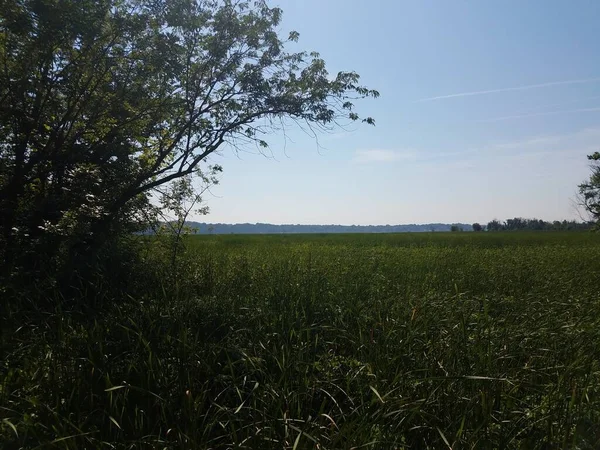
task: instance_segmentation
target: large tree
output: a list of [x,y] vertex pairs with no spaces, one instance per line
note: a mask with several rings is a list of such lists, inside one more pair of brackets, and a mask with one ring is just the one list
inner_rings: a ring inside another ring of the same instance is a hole
[[284,39],[277,34],[282,12],[277,8],[270,8],[265,1],[197,0],[3,0],[0,9],[0,188],[1,252],[7,261],[26,248],[53,253],[66,240],[100,242],[120,225],[137,222],[148,207],[153,190],[178,179],[205,171],[206,158],[220,148],[254,144],[266,147],[265,134],[292,123],[319,129],[334,127],[345,121],[373,122],[372,118],[360,118],[354,110],[353,100],[379,94],[360,85],[357,73],[343,71],[331,77],[318,53],[287,52],[283,45],[299,38],[295,31]]

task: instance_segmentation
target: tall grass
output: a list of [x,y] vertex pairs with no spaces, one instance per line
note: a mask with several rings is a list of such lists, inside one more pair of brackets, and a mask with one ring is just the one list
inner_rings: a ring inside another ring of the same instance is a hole
[[[102,299],[103,307],[91,311],[59,298],[52,313],[8,307],[3,316],[0,374],[0,440],[8,448],[54,445],[58,448],[245,448],[302,449],[499,448],[503,449],[600,448],[600,236],[584,233],[435,234],[391,235],[249,236],[206,236],[189,238],[187,251],[173,271],[158,242],[152,242],[125,296]],[[98,292],[81,291],[81,301],[109,291],[100,288]]]

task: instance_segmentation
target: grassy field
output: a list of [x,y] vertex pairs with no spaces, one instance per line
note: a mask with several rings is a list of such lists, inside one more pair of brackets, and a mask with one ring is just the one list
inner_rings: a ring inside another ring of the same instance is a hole
[[[20,311],[8,312],[4,324],[0,370],[0,441],[13,448],[50,444],[58,448],[105,448],[394,449],[410,448],[495,449],[600,449],[600,236],[592,233],[539,233],[437,233],[382,235],[197,236],[188,238],[186,253],[178,256],[176,270],[167,267],[167,250],[154,240],[144,251],[143,273],[134,275],[128,294],[95,314],[63,304],[39,321],[30,316],[15,323]],[[81,292],[81,296],[101,296],[101,292]]]

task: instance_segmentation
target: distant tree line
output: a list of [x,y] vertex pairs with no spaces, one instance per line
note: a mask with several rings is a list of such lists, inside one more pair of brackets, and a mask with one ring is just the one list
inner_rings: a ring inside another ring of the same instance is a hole
[[501,222],[495,219],[489,222],[485,227],[479,224],[473,224],[473,231],[518,231],[579,231],[590,230],[594,226],[589,223],[574,221],[575,220],[552,221],[552,222],[534,218],[530,219],[517,217]]
[[188,222],[188,226],[194,230],[199,234],[255,234],[308,233],[387,233],[410,232],[438,232],[451,231],[453,226],[459,229],[469,229],[469,225],[465,224],[447,224],[441,223],[419,224],[389,225],[370,225],[366,226],[362,225],[308,225],[290,224],[280,225],[265,223],[247,223],[233,224]]
[[186,222],[186,227],[190,229],[193,234],[291,234],[334,233],[391,233],[414,232],[453,232],[472,231],[476,232],[489,231],[515,231],[519,230],[528,231],[575,231],[588,230],[592,228],[592,224],[566,220],[549,222],[537,219],[512,218],[502,222],[494,219],[486,225],[475,223],[471,225],[460,223],[449,224],[445,223],[388,225],[338,225],[334,224],[326,225],[279,224],[261,223],[246,223],[228,224],[224,223]]

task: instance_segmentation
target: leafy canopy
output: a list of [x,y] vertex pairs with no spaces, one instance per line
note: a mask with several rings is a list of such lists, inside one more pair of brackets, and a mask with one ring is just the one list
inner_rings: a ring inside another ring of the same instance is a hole
[[2,218],[2,250],[7,258],[17,246],[26,244],[52,253],[66,239],[101,241],[112,231],[147,219],[153,190],[181,178],[215,170],[206,166],[207,157],[221,148],[248,145],[268,146],[264,135],[293,122],[323,131],[355,120],[373,124],[373,118],[362,118],[354,111],[354,100],[380,94],[359,84],[359,74],[343,71],[331,77],[318,53],[286,52],[285,45],[298,40],[296,31],[284,39],[277,33],[283,11],[269,7],[264,0],[249,1],[209,0],[5,0],[0,11],[0,210]]

